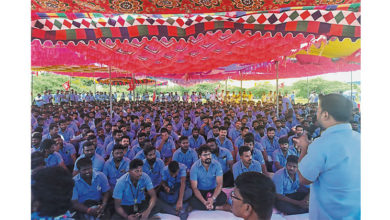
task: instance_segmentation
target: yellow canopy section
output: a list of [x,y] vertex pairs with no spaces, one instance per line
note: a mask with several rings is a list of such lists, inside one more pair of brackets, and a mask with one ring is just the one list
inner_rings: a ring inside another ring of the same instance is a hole
[[354,42],[353,43],[351,39],[347,38],[343,39],[345,40],[340,41],[337,39],[328,41],[328,43],[321,43],[321,45],[319,48],[312,44],[309,50],[302,50],[292,56],[293,58],[297,54],[306,54],[313,55],[322,56],[330,58],[337,58],[349,56],[357,50],[361,48],[361,39],[359,39]]

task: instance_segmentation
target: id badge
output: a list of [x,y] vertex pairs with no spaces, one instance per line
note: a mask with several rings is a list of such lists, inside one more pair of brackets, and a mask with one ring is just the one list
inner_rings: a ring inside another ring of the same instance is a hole
[[134,208],[134,212],[137,213],[138,213],[138,204],[135,204],[133,210]]

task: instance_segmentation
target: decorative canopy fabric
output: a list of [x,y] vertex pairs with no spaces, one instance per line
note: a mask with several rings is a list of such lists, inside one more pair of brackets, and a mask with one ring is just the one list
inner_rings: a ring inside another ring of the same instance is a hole
[[272,10],[285,7],[306,6],[321,6],[333,4],[347,4],[359,2],[361,0],[163,0],[92,0],[31,0],[31,10],[34,12],[50,12],[72,13],[76,12],[89,13],[94,13],[98,12],[114,14],[121,13],[158,14],[205,13],[227,11],[244,11],[267,10]]
[[[206,79],[217,80],[240,77],[237,72],[218,68],[234,64],[243,65],[256,65],[271,66],[274,61],[285,61],[292,70],[280,71],[280,78],[295,77],[301,64],[285,57],[293,57],[299,51],[311,51],[311,47],[324,41],[349,42],[353,43],[360,39],[360,3],[339,5],[323,5],[321,1],[311,2],[309,6],[298,6],[300,1],[293,1],[296,7],[289,7],[266,11],[234,11],[217,13],[197,14],[177,14],[173,15],[157,14],[142,15],[138,14],[121,14],[129,11],[116,14],[108,14],[90,13],[95,11],[85,11],[85,13],[73,13],[79,7],[77,0],[69,1],[68,9],[49,11],[62,13],[41,13],[43,5],[52,7],[61,1],[42,1],[32,0],[40,3],[41,9],[32,8],[32,69],[36,71],[42,70],[53,71],[59,74],[93,77],[108,77],[107,65],[112,67],[112,77],[123,77],[133,74],[137,76],[153,76],[187,82],[192,82]],[[352,64],[342,62],[328,63],[327,65],[305,64],[305,73],[314,75],[336,70],[353,69]],[[250,72],[245,70],[245,79],[274,79],[275,76],[258,67]],[[288,1],[273,1],[275,4]],[[322,55],[325,49],[321,49],[321,53],[315,55]],[[349,3],[358,1],[345,1]]]
[[99,78],[98,77],[97,82],[101,84],[105,84],[109,85],[111,81],[111,85],[126,85],[130,84],[141,85],[154,85],[155,81],[156,80],[146,79],[134,79],[130,77],[116,77],[112,78]]

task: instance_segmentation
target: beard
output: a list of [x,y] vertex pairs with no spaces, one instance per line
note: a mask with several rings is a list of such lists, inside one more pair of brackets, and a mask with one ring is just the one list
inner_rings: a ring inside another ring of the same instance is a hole
[[206,158],[208,159],[205,159],[204,163],[207,164],[211,164],[211,158]]
[[118,158],[114,158],[115,162],[119,162],[124,158],[122,157]]
[[153,159],[148,159],[148,162],[153,164],[154,163],[156,162],[156,158],[151,158]]
[[199,133],[198,135],[193,135],[193,136],[196,140],[199,136]]

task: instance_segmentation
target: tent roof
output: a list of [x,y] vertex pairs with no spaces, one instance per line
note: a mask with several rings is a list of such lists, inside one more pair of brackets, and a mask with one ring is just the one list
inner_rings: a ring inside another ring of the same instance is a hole
[[[152,0],[106,0],[102,1],[90,0],[31,0],[31,8],[32,12],[46,12],[51,13],[55,12],[64,13],[72,13],[76,12],[87,13],[106,13],[110,14],[125,13],[152,14],[170,14],[224,12],[227,11],[246,11],[267,10],[271,10],[288,7],[305,6],[312,6],[333,7],[328,5],[329,1],[310,0],[288,1],[262,0],[245,1],[241,0],[211,0],[207,1],[197,0],[168,0],[164,1]],[[361,0],[344,0],[342,1],[330,1],[333,2],[341,2],[346,4],[359,3]]]

